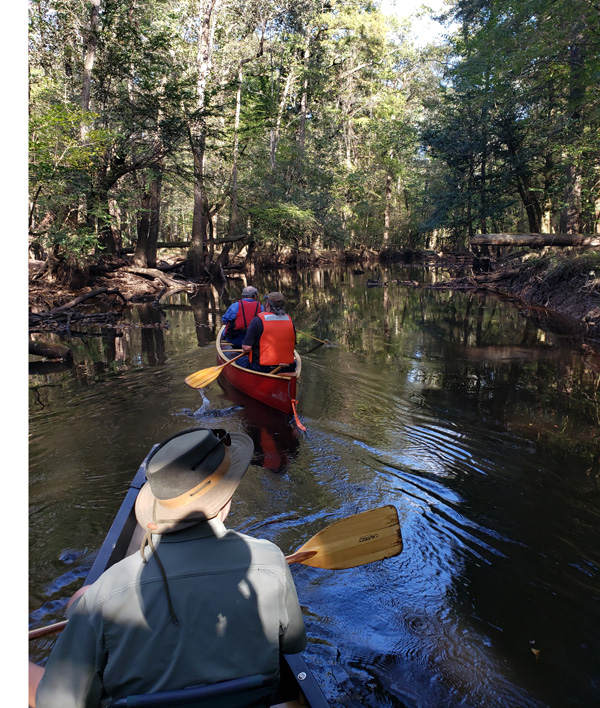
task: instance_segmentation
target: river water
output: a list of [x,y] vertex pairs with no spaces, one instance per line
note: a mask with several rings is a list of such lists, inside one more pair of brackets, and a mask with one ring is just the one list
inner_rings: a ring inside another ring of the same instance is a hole
[[[252,280],[261,292],[281,290],[298,329],[335,344],[331,347],[299,334],[298,348],[303,356],[299,414],[308,432],[299,432],[292,420],[216,383],[201,392],[186,387],[184,377],[215,362],[214,341],[225,306],[238,296],[244,281],[229,279],[227,290],[203,289],[194,296],[180,293],[156,308],[146,305],[133,310],[125,328],[106,336],[73,337],[74,366],[60,371],[34,367],[30,376],[30,627],[60,620],[66,600],[82,583],[135,471],[154,443],[197,424],[247,432],[255,442],[255,457],[237,493],[228,526],[273,541],[289,554],[330,522],[389,503],[398,509],[405,549],[399,556],[359,568],[332,571],[292,566],[309,636],[305,657],[333,706],[534,708],[600,705],[600,358],[564,336],[542,330],[506,300],[428,287],[447,275],[438,271],[397,268],[359,273],[347,268],[261,274]],[[30,642],[31,658],[43,663],[53,641]],[[369,279],[388,283],[372,287]]]

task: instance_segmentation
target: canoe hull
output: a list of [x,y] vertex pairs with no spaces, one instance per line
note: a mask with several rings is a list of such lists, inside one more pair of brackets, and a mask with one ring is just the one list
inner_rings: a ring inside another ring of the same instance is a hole
[[[297,383],[300,377],[301,363],[299,354],[295,351],[296,365],[296,371],[292,374],[272,374],[257,372],[238,366],[235,362],[223,368],[221,374],[232,386],[249,396],[271,407],[288,414],[293,414],[292,400],[295,404],[297,397]],[[227,355],[232,349],[231,345],[222,339],[224,328],[220,331],[217,341],[217,364],[223,364],[231,357]],[[236,349],[235,354],[240,353]]]

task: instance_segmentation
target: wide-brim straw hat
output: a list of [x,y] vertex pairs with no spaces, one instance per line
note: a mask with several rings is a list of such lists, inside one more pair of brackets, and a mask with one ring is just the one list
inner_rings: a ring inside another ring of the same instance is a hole
[[159,445],[151,454],[146,463],[147,481],[138,494],[135,507],[136,516],[139,524],[145,530],[149,529],[158,534],[169,533],[215,517],[232,497],[249,465],[254,451],[253,440],[245,434],[218,429],[194,428],[174,435]]

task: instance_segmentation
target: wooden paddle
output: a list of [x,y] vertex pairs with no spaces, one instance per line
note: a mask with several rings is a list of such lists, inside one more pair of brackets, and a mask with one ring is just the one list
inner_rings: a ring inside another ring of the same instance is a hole
[[29,632],[28,636],[29,640],[37,639],[57,633],[61,632],[67,624],[68,620],[64,620],[46,626],[31,630]]
[[221,373],[222,369],[243,356],[244,356],[244,352],[220,365],[206,368],[198,371],[190,375],[185,379],[185,383],[189,386],[195,389],[199,389],[203,388],[216,380]]
[[285,557],[288,564],[299,563],[323,569],[343,569],[363,565],[397,555],[402,551],[403,545],[397,511],[394,506],[389,505],[363,512],[332,523],[317,533],[294,553]]
[[312,335],[302,331],[298,330],[296,330],[297,333],[302,334],[311,338],[314,339],[322,344],[329,346],[335,346],[331,341],[327,339],[323,340],[317,338]]
[[[388,505],[351,516],[334,522],[317,533],[294,553],[285,557],[289,564],[298,563],[324,569],[343,569],[355,567],[398,555],[403,549],[403,545],[397,510],[394,506]],[[56,623],[29,631],[29,639],[36,639],[62,631],[67,623],[67,619]]]

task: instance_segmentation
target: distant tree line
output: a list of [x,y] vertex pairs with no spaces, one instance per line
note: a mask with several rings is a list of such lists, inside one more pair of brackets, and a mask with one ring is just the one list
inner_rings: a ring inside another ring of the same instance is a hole
[[48,259],[51,273],[65,278],[100,255],[132,250],[136,266],[155,267],[158,242],[188,242],[185,269],[190,277],[206,277],[226,264],[230,255],[261,250],[274,254],[284,247],[314,255],[323,249],[409,249],[465,245],[473,233],[524,231],[597,231],[600,207],[599,18],[591,3],[541,0],[459,1],[446,15],[456,28],[446,41],[417,50],[406,27],[381,14],[374,3],[361,0],[181,0],[30,0],[30,250],[34,256]]

